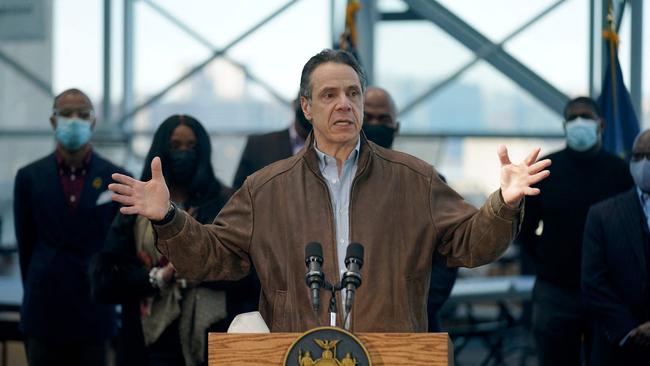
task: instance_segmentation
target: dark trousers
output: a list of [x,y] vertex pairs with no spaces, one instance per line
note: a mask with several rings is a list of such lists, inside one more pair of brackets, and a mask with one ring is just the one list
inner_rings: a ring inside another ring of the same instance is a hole
[[570,366],[589,365],[589,360],[592,330],[582,303],[580,292],[568,290],[537,279],[533,292],[533,307],[532,322],[538,357],[540,366]]
[[182,349],[179,328],[179,320],[177,319],[165,329],[158,339],[154,343],[147,347],[148,361],[148,366],[181,366],[185,365]]
[[90,365],[105,366],[107,362],[107,356],[108,342],[95,343],[81,342],[58,342],[33,338],[27,338],[25,345],[28,363],[30,366],[53,365],[63,365],[72,366],[76,365],[83,366]]

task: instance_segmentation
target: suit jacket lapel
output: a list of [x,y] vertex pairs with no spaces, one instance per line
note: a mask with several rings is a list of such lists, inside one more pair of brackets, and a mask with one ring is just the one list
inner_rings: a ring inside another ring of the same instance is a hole
[[635,187],[626,193],[619,202],[624,230],[627,240],[630,244],[638,260],[642,270],[645,272],[646,268],[646,261],[644,247],[646,245],[645,240],[644,231],[648,232],[645,216],[639,201]]
[[105,183],[101,174],[101,167],[96,152],[93,151],[90,163],[86,173],[79,203],[76,210],[76,213],[80,213],[84,215],[91,211],[94,206],[99,195],[103,190]]
[[[57,161],[54,153],[48,157],[46,165],[44,168],[45,183],[36,182],[37,185],[46,184],[42,186],[44,190],[44,195],[50,197],[44,202],[49,202],[54,207],[53,212],[59,213],[63,215],[69,215],[70,213],[59,175]],[[37,177],[40,176],[37,172]]]

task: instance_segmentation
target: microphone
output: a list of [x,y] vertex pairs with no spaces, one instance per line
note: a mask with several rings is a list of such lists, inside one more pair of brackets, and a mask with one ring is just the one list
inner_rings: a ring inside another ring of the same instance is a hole
[[347,247],[345,263],[347,270],[343,275],[342,281],[342,285],[347,291],[345,302],[345,310],[346,314],[349,314],[351,310],[355,292],[357,288],[361,286],[361,277],[360,270],[363,264],[364,249],[362,245],[358,243],[352,243]]
[[321,244],[317,242],[309,242],[305,248],[305,262],[308,270],[305,276],[306,284],[311,290],[311,301],[312,307],[315,312],[318,312],[320,305],[319,292],[324,280],[324,275],[321,270],[321,266],[323,263],[323,253]]

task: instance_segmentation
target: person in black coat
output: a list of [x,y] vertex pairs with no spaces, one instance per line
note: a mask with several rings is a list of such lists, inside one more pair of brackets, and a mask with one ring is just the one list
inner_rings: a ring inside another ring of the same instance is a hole
[[55,152],[19,170],[15,179],[14,202],[14,218],[24,295],[21,310],[20,330],[25,334],[27,358],[30,365],[105,365],[108,341],[116,332],[116,318],[114,307],[96,302],[91,298],[90,283],[86,275],[91,257],[101,250],[108,230],[120,206],[111,201],[111,192],[107,190],[113,172],[123,170],[109,162],[94,151],[89,141],[96,122],[92,103],[84,93],[77,89],[68,89],[55,98],[50,122],[54,129],[57,143]]
[[[207,330],[225,331],[232,315],[227,306],[237,300],[228,295],[228,290],[237,287],[232,283],[192,283],[176,276],[173,266],[155,249],[155,241],[149,220],[142,217],[119,214],[115,219],[108,235],[104,250],[94,260],[92,272],[94,296],[104,302],[122,304],[123,321],[118,346],[118,365],[196,365],[205,361]],[[173,115],[165,120],[157,130],[145,162],[141,180],[146,181],[151,179],[149,168],[154,157],[160,156],[163,166],[163,170],[173,202],[203,223],[211,223],[232,194],[232,190],[216,179],[211,162],[211,146],[209,136],[201,124],[194,118],[184,115]]]
[[591,205],[627,190],[633,186],[628,167],[622,159],[606,152],[601,147],[601,135],[604,125],[598,105],[591,98],[579,97],[567,102],[564,112],[567,147],[546,157],[552,160],[549,177],[535,186],[541,190],[539,196],[526,197],[524,220],[517,240],[534,261],[537,273],[533,294],[532,324],[540,366],[579,365],[582,359],[588,360],[591,332],[591,328],[582,300],[580,287],[581,255],[584,227],[588,210]]
[[288,128],[281,130],[259,135],[253,135],[249,136],[240,160],[235,176],[233,184],[234,189],[239,189],[247,177],[257,171],[274,162],[290,157],[301,149],[312,128],[310,122],[305,118],[301,108],[299,98],[293,101],[292,105],[294,109],[294,121]]
[[650,361],[650,215],[650,130],[646,130],[638,136],[633,146],[630,170],[637,187],[590,207],[585,228],[582,256],[582,290],[584,299],[594,324],[594,335],[591,360],[593,365],[647,365]]

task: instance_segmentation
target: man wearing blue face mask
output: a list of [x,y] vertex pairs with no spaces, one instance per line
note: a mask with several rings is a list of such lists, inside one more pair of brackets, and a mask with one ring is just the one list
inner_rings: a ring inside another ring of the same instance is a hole
[[589,210],[585,230],[582,258],[582,287],[584,299],[594,323],[594,338],[592,356],[593,365],[647,365],[650,358],[650,159],[650,130],[646,130],[638,136],[633,146],[630,170],[636,186],[632,189],[595,205]]
[[101,250],[108,230],[119,205],[111,201],[111,194],[106,188],[112,180],[110,175],[115,169],[123,171],[94,152],[89,141],[95,122],[93,106],[88,97],[79,89],[68,89],[54,98],[53,111],[50,121],[56,138],[55,152],[19,170],[15,179],[14,202],[14,218],[24,295],[21,311],[20,328],[25,335],[27,357],[30,365],[104,365],[106,361],[107,341],[116,331],[115,311],[111,306],[98,304],[91,299],[88,274],[88,264],[92,255]]
[[597,104],[590,98],[581,97],[570,100],[564,111],[567,148],[546,157],[553,160],[550,177],[536,185],[543,193],[526,199],[524,220],[517,240],[534,261],[537,277],[533,293],[533,306],[532,323],[540,365],[580,365],[582,360],[588,359],[591,331],[584,307],[581,302],[580,283],[580,270],[583,233],[587,212],[591,205],[629,189],[633,184],[627,166],[623,160],[604,151],[601,147],[601,133],[604,126]]

